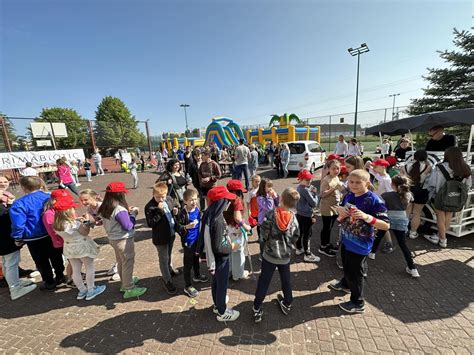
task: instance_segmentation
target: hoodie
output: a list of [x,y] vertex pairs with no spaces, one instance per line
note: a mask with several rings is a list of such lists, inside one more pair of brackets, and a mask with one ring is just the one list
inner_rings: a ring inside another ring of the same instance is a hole
[[261,233],[264,244],[263,251],[263,258],[270,263],[281,265],[288,264],[290,260],[292,248],[291,245],[297,241],[299,237],[299,226],[296,218],[293,212],[279,208],[275,208],[277,209],[268,211],[261,226]]

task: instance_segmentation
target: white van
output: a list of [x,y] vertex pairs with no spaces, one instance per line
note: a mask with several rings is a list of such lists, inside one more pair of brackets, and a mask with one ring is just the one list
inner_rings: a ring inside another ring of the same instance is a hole
[[323,166],[326,158],[325,150],[321,146],[317,141],[306,140],[297,141],[287,142],[290,152],[290,158],[288,166],[288,171],[299,171],[303,169],[309,170],[312,173],[318,168]]

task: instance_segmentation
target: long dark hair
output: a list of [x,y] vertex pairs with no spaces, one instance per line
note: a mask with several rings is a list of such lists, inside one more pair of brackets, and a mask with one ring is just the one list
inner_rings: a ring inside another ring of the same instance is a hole
[[421,162],[426,162],[428,158],[428,154],[427,154],[426,150],[419,150],[414,153],[413,157],[415,161],[412,166],[411,170],[406,172],[412,181],[414,185],[419,184],[421,177]]
[[348,164],[354,166],[355,169],[353,170],[360,169],[364,169],[365,163],[362,157],[358,156],[351,156],[345,160],[346,164]]
[[459,148],[455,147],[450,147],[446,149],[444,156],[444,162],[448,162],[449,166],[453,171],[454,176],[461,178],[468,178],[471,174],[471,169],[469,165],[463,160],[462,152]]
[[[225,220],[228,225],[235,225],[234,214],[234,209],[235,205],[234,203],[230,203],[230,204],[226,211],[223,212],[223,215]],[[241,190],[230,190],[228,191],[238,196],[238,200],[239,199],[243,200],[243,194]]]
[[178,170],[179,172],[181,169],[181,165],[178,159],[173,159],[175,158],[168,160],[167,164],[166,165],[166,171],[169,171],[167,172],[172,173],[173,167],[177,162],[178,164],[179,162],[180,166]]
[[259,196],[266,197],[267,195],[266,188],[267,186],[272,187],[273,187],[273,183],[270,179],[266,178],[262,178],[256,195]]
[[398,194],[403,205],[408,205],[411,199],[411,195],[410,191],[411,181],[407,176],[401,175],[397,175],[392,178],[392,182],[396,187],[396,191]]
[[125,193],[121,192],[106,192],[104,196],[103,201],[100,207],[99,206],[98,214],[104,218],[109,219],[117,206],[121,206],[128,211],[129,207],[125,197]]

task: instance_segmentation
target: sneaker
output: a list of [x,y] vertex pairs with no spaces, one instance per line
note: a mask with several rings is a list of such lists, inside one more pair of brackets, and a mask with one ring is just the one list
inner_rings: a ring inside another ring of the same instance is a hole
[[142,295],[147,292],[147,288],[143,287],[134,287],[133,289],[127,290],[125,292],[123,298],[126,299],[138,297]]
[[446,248],[447,246],[447,238],[443,239],[440,239],[439,242],[439,246],[443,248]]
[[372,260],[375,260],[376,254],[371,252],[368,254],[368,258]]
[[28,277],[33,278],[35,278],[41,276],[40,272],[36,270],[35,270],[29,274]]
[[220,322],[235,321],[240,316],[240,312],[237,311],[232,309],[226,309],[226,310],[223,315],[218,314],[216,318]]
[[434,244],[438,244],[440,239],[438,235],[436,234],[432,234],[434,235],[424,235],[425,239],[426,239],[432,243]]
[[288,315],[291,310],[291,305],[287,305],[284,303],[284,299],[282,295],[280,294],[277,295],[277,300],[279,304],[281,310],[284,315]]
[[409,233],[409,237],[410,239],[414,239],[418,238],[418,233],[415,231],[410,231]]
[[106,289],[106,285],[97,285],[99,286],[95,286],[92,290],[88,291],[85,299],[88,301],[93,299],[97,296],[104,292]]
[[344,287],[341,281],[335,281],[337,282],[330,283],[328,286],[328,288],[338,291],[341,291],[347,294],[350,294],[351,292],[349,288]]
[[257,323],[261,322],[263,314],[263,310],[261,308],[258,310],[256,310],[252,307],[254,319],[255,323]]
[[66,284],[65,282],[66,287],[72,288],[76,288],[76,287],[73,280],[71,279],[67,279]]
[[57,278],[55,278],[56,285],[58,286],[64,284],[68,283],[67,282],[67,280],[65,276],[63,275]]
[[321,254],[325,255],[329,257],[334,257],[336,256],[336,252],[331,249],[330,246],[325,246],[327,247],[320,247],[318,251]]
[[198,296],[199,294],[199,293],[193,286],[189,286],[184,288],[184,293],[188,295],[190,298],[194,298]]
[[[21,278],[30,277],[35,277],[30,275],[32,274],[36,270],[27,269],[23,269],[20,267],[18,267],[19,273],[19,277]],[[39,276],[39,273],[38,274]]]
[[[135,276],[133,276],[132,280],[134,285],[136,285],[139,281],[140,280],[139,277]],[[124,292],[126,291],[122,286],[120,289],[120,292]]]
[[[213,313],[215,314],[219,314],[217,307],[214,304],[213,306]],[[226,301],[226,305],[227,305],[229,301],[229,297],[227,294],[225,300]]]
[[175,285],[170,281],[169,281],[165,283],[164,282],[165,289],[168,294],[173,295],[177,293],[177,289]]
[[193,278],[193,282],[199,282],[204,283],[209,281],[209,280],[208,276],[204,275],[200,274],[202,275],[196,276],[198,277],[194,276]]
[[86,298],[88,291],[86,290],[84,291],[79,291],[77,296],[76,299],[78,300],[82,300]]
[[121,279],[120,275],[118,274],[120,273],[116,273],[110,278],[114,281],[120,281]]
[[20,279],[19,281],[19,285],[24,287],[27,286],[32,285],[34,282],[32,280],[28,279],[24,280],[26,279]]
[[320,258],[311,253],[307,254],[305,254],[304,257],[304,261],[307,262],[313,262],[311,263],[319,262],[320,260]]
[[11,288],[10,291],[10,296],[12,301],[17,299],[31,292],[37,288],[36,284],[33,284],[25,286],[20,285],[16,287]]
[[339,250],[340,247],[339,244],[333,245],[334,244],[329,244],[329,249],[334,252],[340,251]]
[[238,278],[237,279],[233,278],[234,281],[243,280],[247,280],[249,277],[249,271],[245,270],[244,271],[242,277]]
[[9,287],[8,283],[6,282],[5,278],[1,278],[0,281],[0,288],[5,288]]
[[383,253],[389,254],[393,252],[395,250],[391,242],[386,242],[383,247],[382,250]]
[[348,313],[364,313],[365,311],[365,307],[364,305],[360,306],[357,305],[351,301],[347,301],[349,302],[344,302],[339,304],[339,307],[343,310]]
[[117,264],[114,264],[107,272],[107,276],[112,276],[119,272],[118,271]]
[[48,290],[49,291],[54,290],[56,288],[56,284],[54,283],[50,284],[44,283],[38,288],[42,291]]
[[298,249],[298,247],[295,252],[297,256],[304,254],[304,249],[300,248],[302,249]]
[[416,278],[420,277],[420,275],[417,269],[415,269],[417,268],[411,269],[408,267],[406,267],[406,272],[412,276],[412,277]]

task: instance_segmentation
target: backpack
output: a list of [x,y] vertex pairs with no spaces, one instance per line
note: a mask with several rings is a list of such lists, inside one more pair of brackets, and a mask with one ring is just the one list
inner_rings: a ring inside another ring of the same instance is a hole
[[434,207],[438,210],[448,212],[457,212],[461,211],[465,204],[467,200],[468,196],[468,187],[462,182],[462,178],[456,177],[451,177],[446,169],[443,165],[439,164],[436,166],[439,168],[446,180],[445,184],[441,188],[434,198]]

